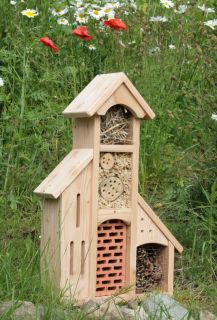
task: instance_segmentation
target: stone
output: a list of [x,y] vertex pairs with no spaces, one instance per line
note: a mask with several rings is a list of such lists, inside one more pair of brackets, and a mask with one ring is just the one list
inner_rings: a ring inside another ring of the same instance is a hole
[[90,317],[103,317],[103,319],[108,320],[116,320],[123,319],[120,307],[117,305],[116,305],[114,301],[110,299],[107,301],[103,299],[99,299],[95,300],[90,300],[85,303],[82,307],[82,310]]
[[100,305],[101,303],[94,300],[89,300],[81,306],[81,309],[86,313],[91,313],[99,309],[100,309]]
[[217,317],[213,314],[210,312],[206,310],[202,310],[201,312],[200,310],[199,319],[200,320],[217,320]]
[[136,311],[135,320],[146,320],[150,319],[148,314],[146,312],[142,306],[139,306]]
[[138,301],[134,299],[135,300],[129,300],[128,303],[128,307],[131,309],[136,310],[138,307]]
[[10,317],[12,314],[14,320],[42,320],[44,316],[44,311],[42,306],[38,306],[36,307],[32,302],[26,301],[8,301],[0,303],[0,316],[7,315]]
[[135,320],[135,315],[136,311],[125,306],[122,306],[121,308],[121,312],[123,316],[124,319],[131,320]]
[[159,294],[154,294],[150,296],[143,302],[143,306],[146,312],[152,317],[157,320],[157,319],[162,320],[189,320],[193,318],[189,316],[189,313],[187,309],[186,309],[182,306],[176,301],[167,295],[166,294],[158,293]]

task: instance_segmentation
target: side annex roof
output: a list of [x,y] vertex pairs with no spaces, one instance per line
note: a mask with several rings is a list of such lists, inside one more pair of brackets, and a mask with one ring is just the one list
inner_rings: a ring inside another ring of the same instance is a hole
[[97,113],[100,108],[115,92],[122,85],[124,85],[129,93],[131,94],[141,108],[143,115],[139,118],[152,119],[156,116],[154,113],[135,87],[128,78],[122,71],[118,73],[113,73],[97,75],[78,95],[69,105],[62,113],[67,117],[90,117]]
[[172,243],[176,250],[180,253],[182,253],[183,249],[183,248],[173,235],[160,219],[154,212],[151,208],[139,194],[138,195],[138,204],[145,212],[153,222],[160,230],[168,240]]
[[93,158],[93,149],[73,149],[59,164],[42,182],[33,192],[39,195],[50,198],[57,199],[61,194],[76,178],[82,171],[90,162]]

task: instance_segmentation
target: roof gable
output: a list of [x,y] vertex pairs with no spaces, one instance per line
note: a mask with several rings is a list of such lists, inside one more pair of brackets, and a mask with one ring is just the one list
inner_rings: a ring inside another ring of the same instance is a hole
[[90,117],[94,115],[100,108],[112,95],[123,83],[132,95],[136,100],[144,112],[142,116],[138,114],[138,118],[152,119],[156,116],[154,113],[140,94],[127,77],[123,72],[118,73],[113,73],[97,75],[78,95],[69,105],[62,113],[67,117]]
[[176,239],[166,226],[163,223],[160,219],[154,212],[151,208],[144,200],[139,194],[138,196],[138,203],[145,212],[153,222],[160,230],[168,240],[172,243],[176,250],[180,253],[183,251],[183,247],[181,245]]
[[36,194],[50,198],[57,199],[66,188],[70,185],[93,158],[93,149],[73,149],[59,164],[42,182],[34,191]]

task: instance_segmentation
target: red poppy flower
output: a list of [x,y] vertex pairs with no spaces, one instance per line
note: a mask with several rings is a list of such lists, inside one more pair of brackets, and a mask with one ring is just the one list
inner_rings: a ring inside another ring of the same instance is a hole
[[54,44],[52,40],[47,37],[43,37],[42,39],[41,37],[39,41],[45,45],[46,46],[50,47],[54,52],[54,53],[58,53],[59,49],[60,48],[57,48]]
[[123,23],[120,19],[116,18],[112,19],[104,21],[104,25],[107,26],[108,26],[116,30],[121,30],[119,29],[126,30],[126,26],[125,23]]
[[88,31],[86,26],[81,26],[77,27],[74,31],[73,29],[72,34],[81,38],[82,40],[87,41],[92,39],[93,38],[92,36],[88,34]]

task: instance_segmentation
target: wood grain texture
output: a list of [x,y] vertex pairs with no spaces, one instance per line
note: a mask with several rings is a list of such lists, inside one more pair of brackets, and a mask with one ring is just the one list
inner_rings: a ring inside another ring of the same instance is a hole
[[82,171],[93,158],[93,149],[73,149],[60,163],[47,177],[34,191],[36,194],[47,197],[57,199],[60,195],[73,181]]
[[151,243],[155,243],[163,245],[168,246],[168,240],[158,227],[148,215],[144,209],[139,205],[138,206],[137,227],[137,247],[144,244]]
[[135,149],[133,145],[102,145],[101,143],[100,147],[100,151],[103,152],[122,152],[122,153],[126,152],[130,153],[134,152]]
[[136,99],[128,89],[126,85],[123,82],[116,90],[105,102],[97,111],[98,116],[99,115],[105,115],[109,108],[115,105],[119,104],[127,107],[128,110],[132,113],[134,117],[141,118],[145,118],[146,114],[146,113]]
[[[79,299],[88,297],[89,291],[89,279],[90,257],[90,251],[91,243],[90,234],[91,212],[91,202],[92,194],[91,190],[92,178],[92,161],[65,191],[62,196],[61,217],[61,227],[62,231],[61,244],[61,289],[66,290],[66,296]],[[70,246],[72,249],[72,242],[73,244],[73,250],[70,250]],[[80,215],[78,224],[78,213]],[[78,204],[79,206],[79,213],[78,210]]]
[[181,245],[177,240],[172,234],[169,230],[163,223],[160,219],[154,212],[151,208],[139,194],[138,195],[138,204],[143,211],[147,214],[152,221],[159,229],[164,235],[174,246],[176,250],[180,253],[183,251],[183,247]]
[[89,117],[91,118],[78,118],[74,119],[73,132],[73,148],[75,149],[88,148],[93,148],[94,144],[94,139],[96,138],[94,132],[95,134],[94,122],[95,124],[94,117]]
[[41,253],[41,261],[40,261],[42,280],[43,278],[46,283],[47,281],[46,277],[48,276],[51,282],[54,289],[60,289],[60,242],[61,236],[60,223],[60,199],[56,200],[52,199],[44,199],[44,211],[42,215],[41,236],[41,241],[40,245]]
[[[128,100],[133,101],[136,110],[134,112],[138,118],[151,119],[155,117],[154,113],[124,73],[120,72],[121,73],[113,73],[97,75],[81,92],[69,105],[62,113],[67,117],[75,117],[79,118],[86,117],[90,117],[94,115],[115,92],[123,83],[124,87],[120,90],[124,104]],[[127,91],[128,99],[124,98],[123,91]],[[130,93],[133,97],[128,97]],[[115,102],[117,98],[117,94],[115,100]],[[140,106],[139,109],[136,107]]]

